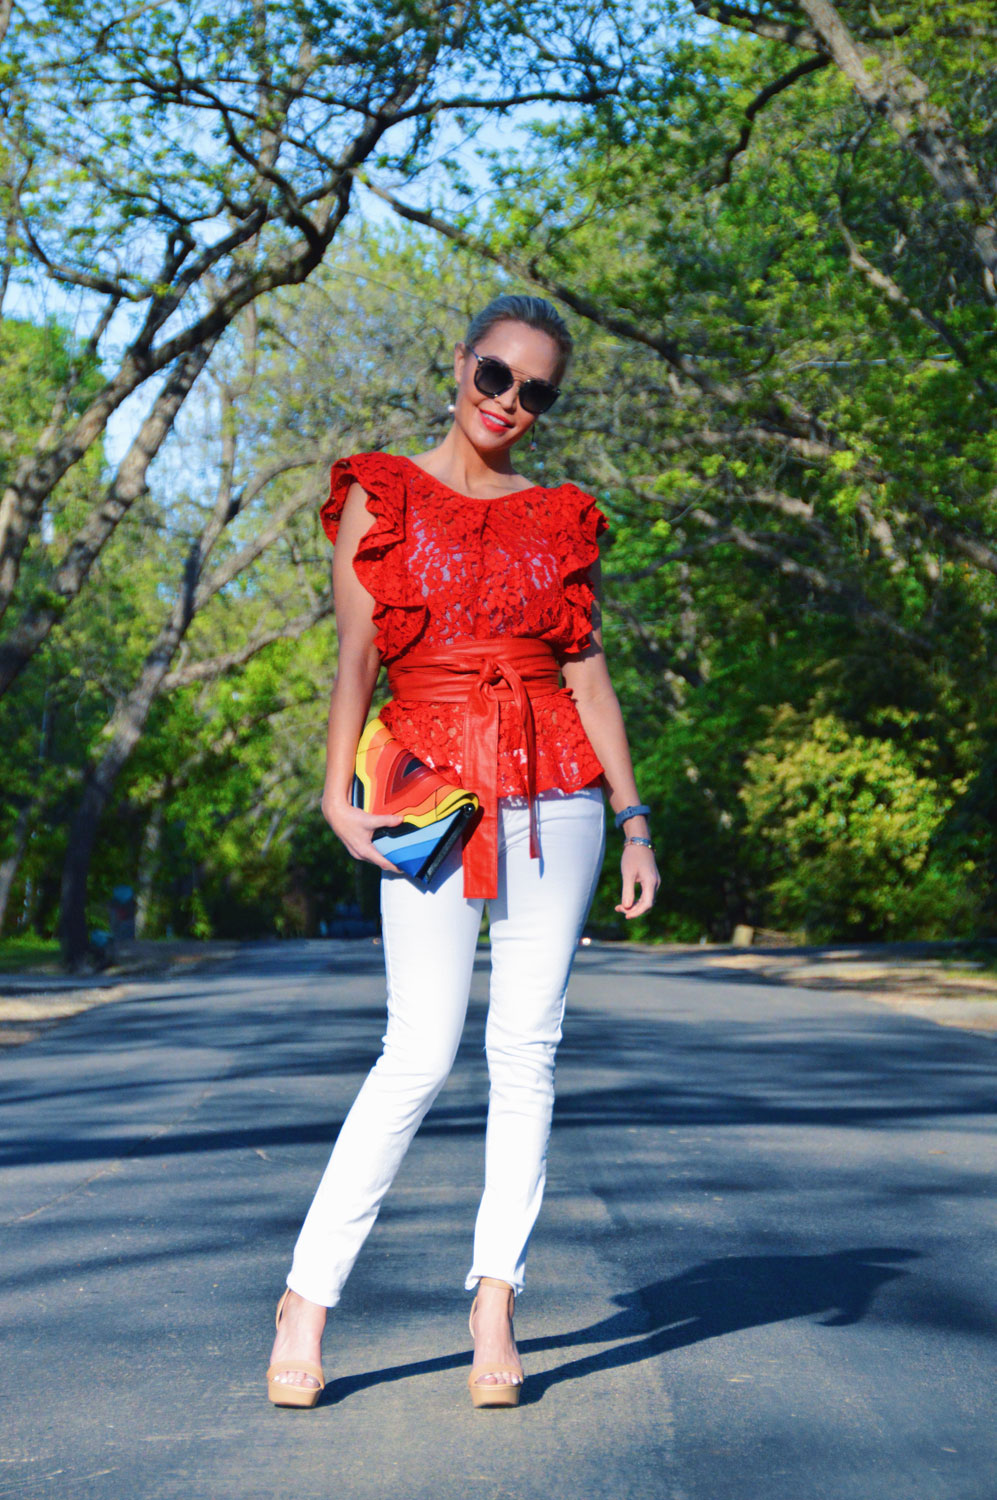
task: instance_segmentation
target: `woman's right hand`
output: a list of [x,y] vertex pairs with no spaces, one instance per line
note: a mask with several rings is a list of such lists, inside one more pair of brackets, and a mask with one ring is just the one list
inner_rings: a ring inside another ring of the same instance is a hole
[[372,840],[375,831],[382,828],[395,826],[404,821],[403,814],[387,815],[377,815],[367,812],[348,803],[331,802],[324,797],[321,804],[322,813],[329,825],[353,858],[372,863],[388,873],[400,874],[404,872],[382,856],[374,846]]

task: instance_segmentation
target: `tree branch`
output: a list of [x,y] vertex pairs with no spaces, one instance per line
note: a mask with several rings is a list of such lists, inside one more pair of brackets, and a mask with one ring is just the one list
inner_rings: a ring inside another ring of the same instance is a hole
[[850,262],[876,291],[881,292],[892,305],[903,308],[910,317],[942,338],[969,373],[980,392],[991,402],[997,397],[997,391],[974,367],[973,356],[961,339],[942,319],[925,312],[914,303],[903,289],[886,273],[869,261],[860,249],[843,220],[839,220],[839,228],[848,250]]
[[907,630],[896,620],[871,604],[853,588],[819,569],[808,566],[778,551],[757,535],[749,533],[735,525],[730,528],[731,539],[743,550],[760,558],[784,575],[806,583],[818,592],[838,596],[855,615],[868,619],[910,645],[928,648],[929,642]]
[[321,596],[309,610],[280,626],[253,635],[237,650],[192,663],[167,674],[162,681],[160,692],[165,693],[200,682],[213,680],[227,671],[243,665],[269,645],[281,640],[297,639],[321,620],[334,614],[333,598],[331,592]]
[[[271,215],[266,205],[256,205],[245,220],[191,261],[184,252],[185,267],[167,293],[154,295],[141,332],[125,352],[118,369],[69,432],[54,438],[51,422],[34,453],[23,460],[0,505],[0,619],[13,598],[30,529],[50,491],[102,434],[111,415],[134,390],[159,371],[177,363],[182,386],[189,360],[198,360],[198,350],[209,350],[242,309],[276,287],[302,283],[318,265],[348,211],[355,169],[368,157],[402,108],[425,84],[442,40],[431,27],[418,56],[389,86],[389,92],[374,118],[367,118],[343,150],[333,173],[324,185],[325,214],[319,227],[290,249],[259,266],[240,267],[236,262],[226,283],[192,321],[154,349],[152,340],[192,286],[204,281],[211,266],[252,241]],[[0,672],[0,696],[51,628],[53,621],[32,620],[34,631],[15,642],[5,673]],[[115,512],[117,496],[96,520],[93,539],[96,552],[106,539],[106,519]],[[111,295],[126,295],[124,288],[111,286]],[[55,600],[56,613],[64,605]]]
[[738,140],[726,154],[721,172],[711,186],[721,186],[730,182],[733,164],[736,158],[746,150],[750,140],[756,115],[774,98],[791,87],[800,79],[829,65],[831,58],[821,54],[802,61],[789,71],[763,88],[745,109],[744,120]]
[[314,487],[309,485],[301,488],[278,509],[269,523],[258,531],[249,542],[219,565],[209,578],[199,584],[194,601],[194,612],[200,611],[206,604],[241,572],[259,557],[285,531],[289,521],[305,507],[314,502]]
[[736,406],[742,398],[742,393],[735,387],[716,381],[682,350],[667,334],[650,332],[640,323],[608,311],[568,286],[543,272],[534,258],[524,262],[429,212],[404,203],[391,192],[375,183],[364,173],[357,176],[369,192],[388,204],[399,217],[431,229],[461,246],[546,290],[581,315],[623,338],[654,350],[683,378],[689,381],[705,394],[716,397],[725,405]]
[[997,275],[997,228],[992,197],[983,187],[966,150],[956,134],[948,111],[931,101],[928,86],[894,56],[885,57],[853,38],[837,8],[828,0],[798,0],[801,7],[810,18],[824,46],[865,103],[888,120],[903,144],[920,162],[938,186],[947,203],[962,212],[969,227],[972,245],[992,284]]
[[746,8],[713,0],[693,0],[693,10],[703,17],[767,39],[781,42],[801,50],[821,52],[825,50],[823,42],[817,33],[795,23],[766,17]]
[[[148,468],[173,425],[175,417],[211,353],[214,340],[181,359],[162,388],[124,456],[102,502],[71,541],[63,559],[34,606],[28,608],[15,629],[0,642],[0,697],[19,675],[82,588],[102,547],[138,498],[145,493]],[[29,490],[27,498],[35,503],[18,506],[16,486],[4,496],[4,507],[9,505],[6,528],[0,527],[0,601],[0,617],[10,601],[24,547],[41,510],[43,496]]]

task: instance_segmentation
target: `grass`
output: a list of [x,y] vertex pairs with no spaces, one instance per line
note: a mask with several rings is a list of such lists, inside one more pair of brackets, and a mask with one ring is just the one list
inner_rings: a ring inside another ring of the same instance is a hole
[[33,936],[0,939],[0,972],[24,972],[38,969],[51,970],[58,967],[60,955],[59,942],[55,939],[44,939]]
[[997,974],[997,945],[992,941],[969,941],[960,947],[957,953],[942,960],[945,967],[957,971],[978,976],[982,975]]

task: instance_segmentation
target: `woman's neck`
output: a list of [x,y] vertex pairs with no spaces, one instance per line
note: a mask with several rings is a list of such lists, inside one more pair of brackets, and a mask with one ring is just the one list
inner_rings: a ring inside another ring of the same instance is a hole
[[413,461],[449,487],[460,493],[485,496],[512,492],[526,486],[511,465],[511,449],[500,450],[493,454],[482,454],[454,424],[438,447],[421,454]]

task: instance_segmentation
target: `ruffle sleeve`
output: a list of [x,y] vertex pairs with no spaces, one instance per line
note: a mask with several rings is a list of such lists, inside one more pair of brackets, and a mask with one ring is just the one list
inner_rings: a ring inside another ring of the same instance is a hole
[[592,583],[592,566],[598,559],[600,553],[598,538],[608,530],[608,521],[592,496],[572,484],[561,486],[562,500],[558,544],[565,600],[571,619],[570,642],[562,648],[565,655],[577,654],[585,650],[591,641],[594,594]]
[[406,490],[403,465],[391,455],[375,452],[344,457],[332,466],[329,498],[320,509],[320,522],[329,540],[335,544],[346,497],[353,482],[361,485],[367,496],[367,508],[373,516],[373,524],[361,539],[354,558],[354,572],[374,601],[375,643],[383,661],[391,661],[415,643],[425,627],[429,612],[406,559]]

